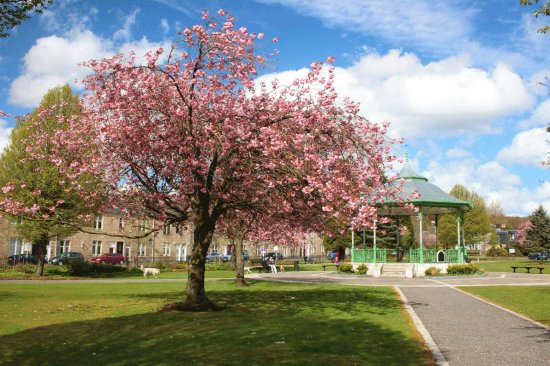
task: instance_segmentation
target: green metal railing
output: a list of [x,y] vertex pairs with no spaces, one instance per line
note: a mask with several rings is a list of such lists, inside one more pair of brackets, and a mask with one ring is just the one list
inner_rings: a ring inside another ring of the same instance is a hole
[[[422,263],[437,263],[439,250],[431,249],[422,249]],[[441,250],[444,254],[444,259],[443,263],[459,263],[459,250],[453,249],[448,250]],[[409,249],[409,263],[421,263],[420,249]]]
[[[362,263],[387,262],[387,249],[370,249],[354,249],[352,258],[354,262],[358,263]],[[375,257],[376,254],[376,259]]]

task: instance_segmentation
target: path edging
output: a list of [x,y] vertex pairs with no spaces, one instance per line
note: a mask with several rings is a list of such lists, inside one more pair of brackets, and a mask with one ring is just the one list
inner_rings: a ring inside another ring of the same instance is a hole
[[413,323],[425,342],[438,366],[449,366],[449,364],[441,351],[420,319],[412,307],[409,303],[406,297],[397,285],[393,287],[400,297]]

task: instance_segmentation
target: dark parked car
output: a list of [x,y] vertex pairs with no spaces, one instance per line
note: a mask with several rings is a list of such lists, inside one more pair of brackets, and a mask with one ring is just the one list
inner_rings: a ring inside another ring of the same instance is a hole
[[549,260],[549,254],[546,252],[540,252],[536,253],[530,253],[527,257],[531,260],[539,260],[537,261],[545,260]]
[[8,257],[8,264],[13,265],[20,263],[26,263],[37,264],[38,262],[38,257],[34,255],[30,254],[19,254],[15,255],[12,255]]
[[119,253],[108,253],[110,254],[105,254],[98,257],[94,257],[91,261],[93,262],[91,263],[102,264],[107,264],[105,263],[114,264],[118,264],[122,265],[125,263],[125,259],[123,255]]
[[270,253],[266,253],[265,258],[273,257],[274,258],[277,260],[283,260],[284,258],[284,256],[279,252],[276,253],[272,252],[268,252]]
[[84,258],[82,254],[78,252],[65,252],[67,253],[62,253],[61,255],[54,257],[49,261],[50,264],[55,265],[63,265],[69,263],[67,262],[76,261],[84,261]]

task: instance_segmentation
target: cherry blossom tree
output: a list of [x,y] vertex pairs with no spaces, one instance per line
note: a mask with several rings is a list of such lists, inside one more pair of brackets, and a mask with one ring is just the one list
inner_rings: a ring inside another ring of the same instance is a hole
[[[213,235],[225,216],[238,212],[260,212],[261,227],[266,228],[268,223],[299,222],[317,232],[323,232],[325,222],[332,218],[348,222],[355,227],[367,226],[377,219],[375,203],[394,194],[385,184],[383,174],[395,158],[389,153],[393,141],[386,136],[387,124],[372,123],[359,114],[359,105],[346,98],[338,98],[333,85],[332,56],[324,63],[313,62],[306,76],[295,80],[289,85],[279,85],[278,81],[255,84],[255,78],[271,57],[256,52],[255,45],[264,35],[235,27],[233,17],[221,9],[215,19],[204,13],[204,24],[186,28],[171,50],[159,49],[146,55],[146,64],[138,64],[133,54],[86,62],[92,72],[84,81],[86,91],[81,104],[83,117],[72,121],[70,128],[57,132],[52,159],[73,182],[81,175],[100,177],[111,191],[109,206],[121,209],[133,216],[148,216],[165,223],[187,225],[193,232],[194,246],[192,251],[185,300],[173,307],[179,309],[198,310],[216,307],[207,298],[204,288],[205,260]],[[161,55],[167,55],[165,63],[160,62]]]

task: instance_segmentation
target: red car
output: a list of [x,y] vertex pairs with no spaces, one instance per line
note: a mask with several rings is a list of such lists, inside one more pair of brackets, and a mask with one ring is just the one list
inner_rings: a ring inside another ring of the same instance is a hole
[[125,263],[125,259],[123,255],[118,253],[112,253],[108,254],[105,254],[98,257],[94,257],[92,260],[93,263],[100,264],[107,264],[105,263],[114,264],[118,264],[122,265]]

